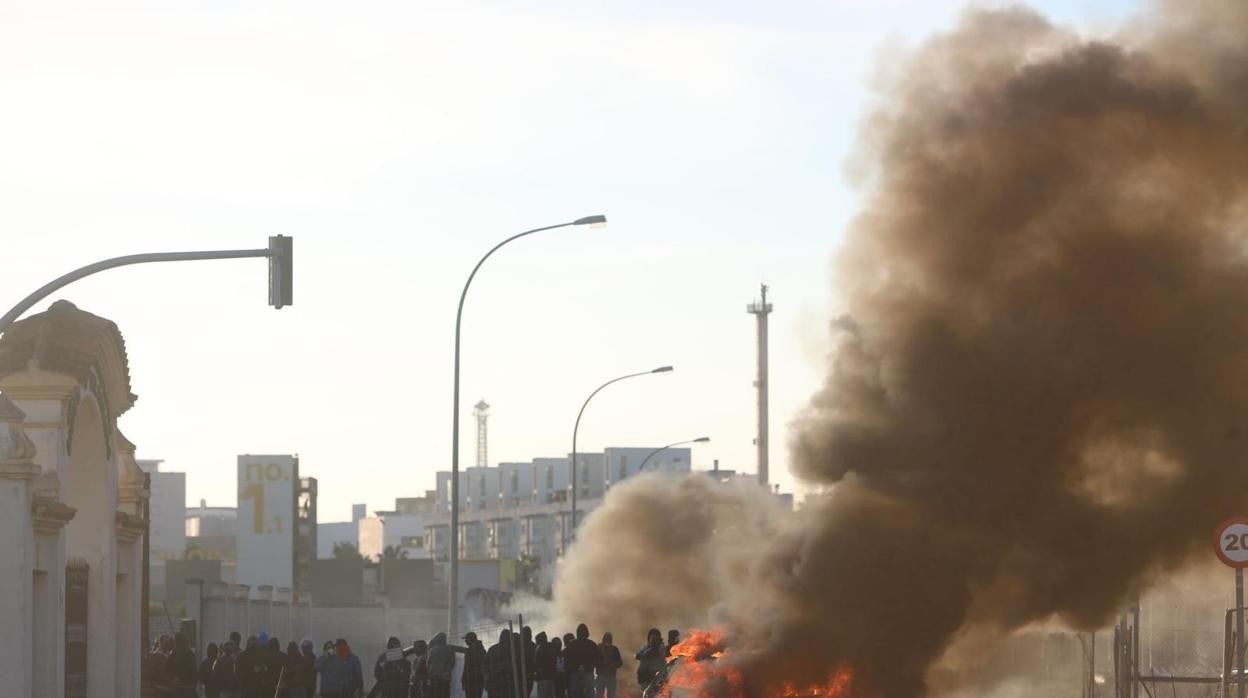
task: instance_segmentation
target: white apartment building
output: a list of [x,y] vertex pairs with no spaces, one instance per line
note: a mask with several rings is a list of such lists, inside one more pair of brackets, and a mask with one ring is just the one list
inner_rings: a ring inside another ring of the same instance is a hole
[[[496,467],[470,467],[460,473],[459,555],[461,559],[515,559],[528,555],[544,565],[554,562],[563,553],[570,538],[570,455],[565,457],[541,457],[528,462],[501,463]],[[599,504],[609,487],[638,474],[644,461],[648,471],[691,472],[691,451],[687,448],[659,449],[652,447],[612,447],[602,453],[577,453],[578,523]],[[450,472],[437,473],[437,488],[426,527],[426,550],[438,560],[449,560]]]

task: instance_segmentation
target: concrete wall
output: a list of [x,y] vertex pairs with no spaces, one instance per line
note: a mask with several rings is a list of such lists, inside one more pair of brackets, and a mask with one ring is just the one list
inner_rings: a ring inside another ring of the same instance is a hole
[[355,560],[340,560],[328,559],[313,561],[309,592],[317,604],[356,605],[361,603],[364,595],[363,572],[363,563]]
[[417,560],[400,559],[383,561],[381,566],[382,590],[391,606],[406,608],[432,608],[436,600],[444,601],[444,592],[440,594],[434,584],[433,560],[429,559]]

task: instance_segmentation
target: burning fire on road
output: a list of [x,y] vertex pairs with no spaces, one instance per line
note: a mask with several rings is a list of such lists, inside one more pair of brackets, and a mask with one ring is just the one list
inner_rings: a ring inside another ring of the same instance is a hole
[[751,691],[744,671],[738,666],[723,632],[711,630],[693,630],[685,640],[672,647],[668,661],[671,666],[666,684],[661,692],[664,698],[742,698],[759,694],[768,698],[850,698],[854,672],[848,667],[837,668],[825,683],[799,686],[791,682],[783,682],[778,685],[758,687],[758,692]]

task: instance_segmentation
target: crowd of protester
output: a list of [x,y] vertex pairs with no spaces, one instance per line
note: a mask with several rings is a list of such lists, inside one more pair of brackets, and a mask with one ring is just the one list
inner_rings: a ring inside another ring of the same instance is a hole
[[[502,629],[496,643],[487,648],[474,632],[467,632],[461,645],[451,645],[445,632],[407,646],[397,637],[391,637],[372,667],[371,688],[366,694],[364,667],[345,639],[324,642],[318,655],[311,639],[287,643],[284,652],[280,640],[262,633],[244,639],[236,631],[223,643],[208,642],[201,662],[183,635],[161,636],[143,662],[144,696],[152,698],[418,698],[450,698],[456,668],[466,698],[616,698],[620,688],[617,674],[625,662],[609,631],[597,643],[591,639],[588,626],[580,624],[574,633],[550,637],[543,631],[534,636],[527,625],[518,633]],[[679,631],[669,631],[666,641],[658,629],[650,629],[644,646],[634,653],[638,694],[665,682],[669,655],[680,639]]]

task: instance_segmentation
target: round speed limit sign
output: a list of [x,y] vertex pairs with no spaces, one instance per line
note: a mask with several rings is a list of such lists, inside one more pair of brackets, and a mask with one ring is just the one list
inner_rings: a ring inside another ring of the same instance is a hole
[[1217,527],[1215,547],[1216,554],[1223,563],[1233,568],[1242,569],[1248,568],[1248,517],[1234,517],[1225,521]]

